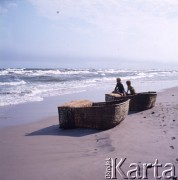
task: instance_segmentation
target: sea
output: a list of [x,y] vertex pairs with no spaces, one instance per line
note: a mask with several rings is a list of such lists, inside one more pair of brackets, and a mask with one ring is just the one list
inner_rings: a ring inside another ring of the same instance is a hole
[[178,85],[178,70],[157,70],[153,69],[147,70],[106,69],[75,69],[63,68],[53,69],[13,68],[9,68],[7,69],[0,69],[0,106],[6,106],[19,104],[28,102],[43,101],[47,97],[78,93],[96,88],[101,88],[105,86],[109,86],[108,90],[112,91],[115,86],[117,77],[121,78],[126,90],[125,80],[131,80],[132,84],[135,88],[137,92],[148,91],[159,91],[163,89],[173,87]]

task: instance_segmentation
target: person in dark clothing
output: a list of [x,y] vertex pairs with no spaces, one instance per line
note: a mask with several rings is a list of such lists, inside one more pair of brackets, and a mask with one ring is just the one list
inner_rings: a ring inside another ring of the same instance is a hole
[[129,79],[127,82],[126,80],[127,88],[127,96],[129,93],[128,92],[130,91],[130,95],[132,95],[136,94],[135,89],[134,89],[132,85],[131,87],[131,81]]
[[115,88],[113,92],[114,93],[120,94],[121,96],[125,96],[126,92],[125,94],[125,90],[120,78],[117,78],[116,81],[117,83]]

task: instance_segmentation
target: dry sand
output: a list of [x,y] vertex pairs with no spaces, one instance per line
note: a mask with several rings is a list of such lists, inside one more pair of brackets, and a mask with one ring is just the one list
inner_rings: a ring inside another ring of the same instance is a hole
[[[7,180],[70,180],[74,179],[79,180],[98,180],[105,179],[105,173],[106,169],[105,164],[105,159],[109,157],[116,158],[127,158],[122,167],[123,171],[126,172],[130,169],[129,165],[134,162],[139,164],[141,168],[143,163],[154,163],[156,158],[163,166],[167,163],[172,163],[175,167],[176,176],[178,173],[178,88],[172,88],[158,94],[156,106],[152,109],[136,113],[129,114],[125,120],[121,124],[114,128],[106,131],[100,131],[88,129],[84,129],[62,130],[58,128],[58,117],[55,117],[41,121],[29,124],[2,128],[0,130],[0,180]],[[154,180],[153,172],[153,168],[148,169],[148,178]],[[165,168],[159,169],[159,176]],[[117,179],[122,179],[118,173],[117,175]]]

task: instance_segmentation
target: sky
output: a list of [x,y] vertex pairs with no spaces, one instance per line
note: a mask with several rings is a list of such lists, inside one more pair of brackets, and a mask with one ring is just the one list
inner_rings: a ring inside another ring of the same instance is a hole
[[118,66],[118,64],[123,64],[126,66],[132,66],[140,63],[147,66],[148,62],[153,65],[158,65],[178,67],[178,0],[74,0],[0,0],[0,67],[62,67],[83,66]]

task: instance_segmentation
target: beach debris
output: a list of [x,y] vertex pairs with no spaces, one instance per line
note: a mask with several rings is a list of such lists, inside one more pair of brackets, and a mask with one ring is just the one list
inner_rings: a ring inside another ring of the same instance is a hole
[[172,121],[175,122],[175,120]]
[[178,177],[175,176],[171,177],[173,180],[177,180],[177,178]]
[[155,114],[154,110],[151,114]]
[[168,146],[172,149],[174,149],[174,146]]
[[173,137],[170,139],[174,140],[177,138]]
[[176,158],[177,163],[178,162],[178,158]]
[[145,115],[144,118],[146,118]]
[[171,95],[174,96],[174,95],[175,94]]

